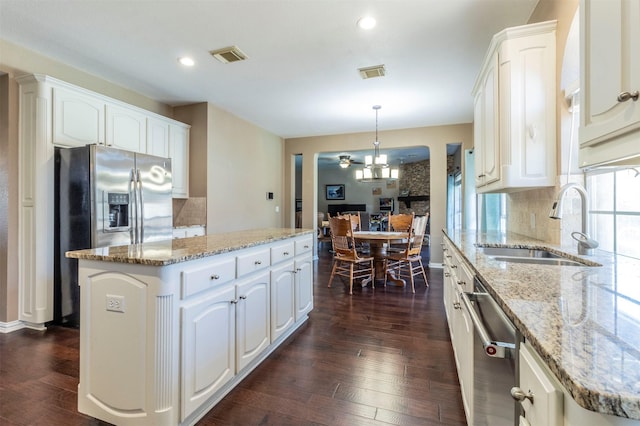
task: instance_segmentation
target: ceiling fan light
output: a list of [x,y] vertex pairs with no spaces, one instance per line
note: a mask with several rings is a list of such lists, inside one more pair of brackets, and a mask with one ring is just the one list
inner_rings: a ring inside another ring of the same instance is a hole
[[339,166],[344,169],[344,168],[348,168],[350,165],[350,163],[348,162],[340,162]]

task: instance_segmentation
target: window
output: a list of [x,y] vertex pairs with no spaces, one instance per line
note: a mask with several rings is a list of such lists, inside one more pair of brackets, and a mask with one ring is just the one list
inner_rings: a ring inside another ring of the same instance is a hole
[[640,183],[640,171],[633,169],[618,170],[599,172],[588,172],[587,177],[587,187],[591,201],[590,212],[593,237],[598,241],[602,250],[640,259],[640,245],[636,244],[640,237],[640,199],[637,195],[637,188]]
[[484,194],[478,195],[477,203],[478,211],[477,215],[478,219],[478,229],[482,232],[489,232],[493,231],[504,232],[506,231],[506,195],[502,193],[498,193],[496,194]]

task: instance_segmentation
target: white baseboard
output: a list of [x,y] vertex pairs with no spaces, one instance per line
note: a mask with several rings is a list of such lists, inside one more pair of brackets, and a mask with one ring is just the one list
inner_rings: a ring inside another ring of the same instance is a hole
[[17,321],[5,322],[0,322],[0,333],[8,333],[19,330],[26,327],[24,323],[22,321],[16,320]]

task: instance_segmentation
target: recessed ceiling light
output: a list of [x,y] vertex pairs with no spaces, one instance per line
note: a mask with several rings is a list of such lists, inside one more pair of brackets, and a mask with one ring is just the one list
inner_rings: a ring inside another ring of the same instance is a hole
[[360,18],[357,22],[358,27],[359,27],[366,30],[374,28],[376,25],[376,21],[373,17],[367,16],[366,17]]
[[193,59],[189,57],[182,57],[178,58],[179,63],[185,66],[194,66],[195,63]]

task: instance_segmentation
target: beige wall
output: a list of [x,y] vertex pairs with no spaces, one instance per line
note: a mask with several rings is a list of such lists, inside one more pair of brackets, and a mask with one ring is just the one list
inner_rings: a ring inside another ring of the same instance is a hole
[[[207,193],[207,233],[215,233],[269,227],[282,227],[284,223],[283,186],[284,177],[283,170],[283,139],[233,115],[213,105],[209,105],[208,110]],[[274,192],[274,200],[267,200],[266,192]]]
[[[430,149],[431,167],[431,228],[432,240],[431,263],[442,263],[442,252],[439,247],[443,237],[440,231],[445,227],[446,213],[446,191],[447,165],[446,144],[451,143],[460,143],[468,147],[472,138],[472,124],[458,124],[460,125],[440,126],[378,132],[382,148],[398,148],[416,146],[424,146]],[[293,212],[294,202],[294,155],[303,154],[302,179],[303,219],[302,227],[307,228],[315,228],[316,216],[318,209],[318,196],[317,153],[372,149],[371,142],[375,135],[371,132],[349,134],[285,139],[285,198],[286,208],[285,224],[293,226],[294,222]]]
[[[562,221],[549,219],[548,214],[561,182],[558,176],[555,188],[536,189],[507,195],[507,207],[508,215],[507,230],[545,241],[552,244],[558,244],[567,239],[560,235],[565,233],[563,229],[573,229],[579,209],[570,209]],[[561,147],[562,143],[568,143],[569,133],[566,128],[570,125],[571,117],[563,94],[560,89],[560,79],[566,41],[572,21],[578,7],[579,0],[540,0],[531,17],[529,23],[541,22],[549,20],[557,20],[556,37],[556,81],[557,89],[556,136],[558,144],[558,171],[563,170],[560,163],[563,159]],[[531,227],[532,214],[536,227]],[[566,183],[566,179],[562,179],[562,183]]]
[[17,207],[18,185],[18,169],[17,165],[18,145],[17,109],[10,106],[17,105],[17,88],[11,84],[9,75],[0,73],[0,322],[10,322],[18,319],[18,290],[17,267],[18,263],[17,254],[17,236],[18,220]]

